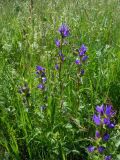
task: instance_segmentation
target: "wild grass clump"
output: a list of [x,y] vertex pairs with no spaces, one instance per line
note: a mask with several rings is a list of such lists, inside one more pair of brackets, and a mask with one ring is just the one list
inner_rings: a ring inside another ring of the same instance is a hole
[[116,0],[101,1],[91,0],[90,1],[84,0],[77,1],[69,0],[64,1],[48,0],[44,1],[38,0],[36,2],[32,0],[20,1],[16,0],[10,1],[0,1],[1,12],[0,16],[1,22],[0,28],[1,32],[0,36],[1,40],[0,45],[1,49],[0,60],[1,63],[0,68],[0,126],[1,130],[0,135],[0,159],[11,160],[102,160],[119,160],[120,158],[120,105],[120,37],[120,18],[119,14],[120,6],[120,2]]

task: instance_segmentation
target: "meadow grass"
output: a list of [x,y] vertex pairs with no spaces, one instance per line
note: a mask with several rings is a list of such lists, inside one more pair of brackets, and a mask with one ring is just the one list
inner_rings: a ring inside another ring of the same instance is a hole
[[[3,160],[60,160],[103,160],[105,156],[100,154],[90,155],[87,151],[87,146],[94,142],[93,139],[97,128],[94,124],[92,120],[96,105],[107,104],[112,104],[114,108],[117,112],[115,117],[117,125],[111,133],[112,137],[106,146],[110,149],[105,153],[112,155],[113,160],[119,160],[120,156],[119,152],[120,146],[120,86],[120,6],[120,0],[40,0],[34,1],[32,6],[32,1],[6,0],[1,0],[0,5],[1,10],[0,17],[1,40],[0,43],[1,50],[0,59],[0,110],[0,159]],[[65,56],[65,60],[62,66],[60,78],[59,71],[55,70],[55,57],[59,50],[55,45],[55,39],[61,39],[58,29],[63,22],[70,28],[70,36],[66,37],[67,45],[63,46],[63,52]],[[77,55],[76,51],[83,43],[88,49],[87,54],[89,58],[84,66],[85,72],[79,85],[77,82],[77,67],[75,63]],[[36,65],[44,67],[46,72],[47,82],[44,86],[48,89],[44,92],[38,89],[39,80],[36,76]],[[26,84],[28,85],[30,96],[18,92],[20,88]],[[42,111],[41,106],[45,103],[46,109]]]

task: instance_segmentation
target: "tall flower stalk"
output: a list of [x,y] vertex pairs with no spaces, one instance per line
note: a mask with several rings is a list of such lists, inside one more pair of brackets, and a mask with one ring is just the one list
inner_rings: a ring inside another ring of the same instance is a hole
[[[59,74],[59,78],[58,76],[59,82],[59,84],[60,88],[59,86],[61,98],[62,101],[63,84],[62,81],[62,74],[61,76],[62,72],[62,66],[65,59],[65,57],[63,53],[63,49],[64,39],[69,36],[69,32],[70,34],[68,26],[64,24],[63,24],[59,27],[58,32],[59,32],[61,37],[59,41],[58,38],[55,42],[57,48],[58,46],[59,52],[58,50],[58,54],[57,58],[58,56],[57,65],[56,63],[55,68],[58,70]],[[62,107],[62,102],[60,106]]]
[[87,53],[86,55],[87,49],[87,48],[83,43],[82,45],[78,50],[78,56],[76,60],[75,61],[75,62],[77,66],[77,86],[76,86],[78,93],[77,92],[78,96],[77,103],[78,108],[80,104],[79,103],[80,99],[79,101],[79,97],[80,85],[82,78],[82,77],[84,74],[85,73],[84,66],[85,63],[88,58]]
[[46,75],[45,68],[44,68],[40,66],[36,66],[36,71],[37,77],[39,81],[38,89],[40,89],[42,93],[42,99],[43,103],[41,107],[41,111],[45,110],[46,108],[46,96],[45,91],[46,93],[46,89],[45,85],[47,80]]

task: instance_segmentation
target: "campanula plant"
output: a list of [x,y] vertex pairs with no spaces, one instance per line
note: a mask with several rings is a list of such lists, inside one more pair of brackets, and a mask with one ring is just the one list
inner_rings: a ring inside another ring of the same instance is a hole
[[78,108],[80,105],[80,97],[79,99],[80,95],[80,88],[83,82],[82,79],[83,75],[84,77],[85,71],[85,65],[87,61],[88,57],[87,52],[87,48],[83,43],[81,46],[77,51],[77,57],[75,61],[75,62],[77,69],[77,76],[76,91],[78,96],[77,100],[77,104],[76,104]]
[[112,105],[110,104],[103,104],[100,106],[96,106],[96,110],[97,114],[94,114],[93,117],[93,121],[96,126],[97,129],[95,133],[95,137],[94,144],[96,145],[91,145],[87,147],[88,152],[93,154],[97,154],[99,155],[100,153],[100,157],[105,160],[109,159],[111,160],[112,158],[112,156],[110,155],[105,156],[111,151],[109,151],[109,147],[107,147],[111,144],[109,142],[108,146],[107,144],[110,140],[111,138],[111,134],[112,130],[115,126],[115,121],[114,117],[116,113],[114,110]]
[[[59,101],[62,101],[62,99],[63,89],[62,74],[62,67],[65,60],[65,56],[63,52],[63,47],[66,42],[65,39],[67,37],[70,35],[70,31],[67,25],[66,24],[62,24],[59,28],[58,31],[60,35],[60,39],[56,39],[55,42],[55,44],[58,49],[57,53],[58,52],[55,57],[55,68],[58,72],[59,89],[60,97],[62,98],[60,98],[61,100]],[[62,102],[61,103],[60,107],[61,106],[62,108]]]
[[87,48],[83,43],[82,45],[78,50],[78,57],[75,61],[75,62],[78,67],[78,71],[77,75],[78,79],[78,83],[80,84],[80,77],[83,76],[85,71],[84,70],[84,65],[88,58],[88,55],[86,54],[87,50]]
[[[0,160],[11,160],[119,160],[120,154],[120,145],[119,141],[120,133],[120,109],[119,105],[120,95],[120,30],[120,15],[118,14],[120,9],[119,1],[91,0],[66,0],[62,1],[44,0],[29,0],[23,1],[15,0],[9,1],[1,0],[0,7],[1,32],[0,33],[0,61],[0,130]],[[107,103],[96,107],[94,111],[95,104],[101,104],[101,102]],[[105,102],[108,96],[112,102]]]

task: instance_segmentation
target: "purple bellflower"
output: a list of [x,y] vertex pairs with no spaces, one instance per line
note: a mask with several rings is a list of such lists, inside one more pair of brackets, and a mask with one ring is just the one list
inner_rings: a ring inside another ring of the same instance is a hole
[[78,59],[76,59],[75,62],[78,66],[80,64],[80,60]]
[[56,64],[55,67],[56,70],[60,69],[59,68],[58,64]]
[[105,114],[104,113],[104,105],[100,105],[102,106],[96,106],[96,111],[101,115]]
[[108,125],[110,124],[110,119],[108,118],[104,118],[103,120],[103,124]]
[[85,45],[83,43],[81,47],[78,51],[79,52],[79,56],[82,56],[86,53],[87,49]]
[[113,110],[111,105],[106,105],[106,106],[102,104],[101,106],[96,106],[96,110],[99,114],[99,115],[103,116],[102,122],[104,122],[102,123],[106,125],[110,128],[114,127],[112,128],[114,128],[115,124],[110,122],[110,118],[114,116],[116,112],[114,111]]
[[81,69],[81,75],[84,75],[85,72],[84,69]]
[[115,127],[115,123],[111,122],[110,123],[109,125],[108,123],[108,128],[114,129],[113,128]]
[[69,29],[67,25],[63,24],[59,27],[59,30],[58,30],[62,37],[63,38],[67,37],[68,35],[69,37]]
[[59,48],[61,44],[60,45],[60,40],[57,40],[56,38],[55,43],[58,48]]
[[82,57],[82,61],[85,62],[88,58],[88,56],[86,55]]
[[115,112],[112,110],[112,106],[110,105],[106,105],[106,107],[102,104],[101,106],[97,106],[96,108],[97,112],[101,114],[101,115],[105,114],[106,116],[110,118],[110,117],[114,116]]
[[98,148],[98,152],[102,154],[104,152],[105,148],[106,147],[100,146]]
[[44,85],[43,84],[39,84],[38,87],[39,89],[43,90],[44,89]]
[[42,77],[42,81],[44,84],[47,80],[47,78],[46,77]]
[[109,155],[110,156],[105,156],[105,160],[111,160],[112,157]]
[[108,117],[112,117],[116,114],[115,113],[112,109],[112,106],[110,105],[106,105],[106,109],[105,113],[107,116]]
[[110,137],[111,136],[107,133],[106,132],[103,136],[103,140],[106,141],[108,141]]
[[95,147],[91,145],[87,148],[88,152],[91,152],[89,153],[93,152],[95,149]]
[[[78,67],[83,65],[84,67],[83,63],[84,65],[84,63],[88,58],[89,57],[85,54],[87,50],[86,46],[83,44],[79,50],[78,48],[78,52],[79,54],[77,55],[81,56],[75,60],[75,62],[78,66]],[[79,72],[80,76],[83,76],[85,72],[83,66],[81,69],[80,67],[78,71],[81,71]]]
[[102,122],[103,126],[104,124],[109,128],[114,128],[115,127],[115,123],[111,122],[111,117],[112,117],[116,114],[115,110],[114,112],[111,105],[106,105],[106,107],[103,103],[101,106],[96,106],[96,111],[98,112],[98,116],[95,114],[94,113],[93,120],[96,125],[100,125]]
[[96,125],[100,125],[101,123],[100,115],[96,116],[96,114],[93,115],[93,120]]
[[95,136],[96,138],[100,138],[101,136],[100,137],[100,132],[98,131],[96,131]]
[[45,71],[45,68],[44,68],[40,66],[36,66],[36,70],[39,71]]
[[42,81],[44,84],[47,80],[47,78],[46,77],[42,77]]
[[36,66],[36,73],[37,75],[41,75],[41,77],[45,76],[45,68],[44,68],[40,66]]

